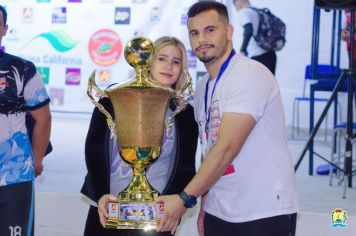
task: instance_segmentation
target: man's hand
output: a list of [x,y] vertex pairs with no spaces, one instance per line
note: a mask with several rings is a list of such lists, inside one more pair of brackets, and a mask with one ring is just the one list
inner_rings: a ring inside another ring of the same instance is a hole
[[101,225],[104,227],[105,227],[106,222],[108,218],[108,203],[111,201],[115,201],[117,200],[115,196],[110,194],[105,194],[99,199],[98,204],[98,212],[100,220]]
[[197,224],[199,236],[204,236],[204,227],[205,211],[202,209],[201,208],[198,215]]
[[200,210],[198,215],[197,224],[198,232],[200,236],[204,236],[204,227],[205,213],[204,208],[205,202],[207,195],[206,193],[205,195],[203,195],[201,199]]
[[184,208],[183,202],[177,194],[173,195],[161,196],[156,199],[157,202],[161,202],[164,203],[164,215],[157,230],[159,232],[161,232],[170,231],[172,235],[174,234],[179,224],[181,218],[183,214],[188,210],[185,206]]
[[34,161],[35,171],[35,175],[36,177],[40,175],[41,175],[41,174],[43,170],[43,165],[42,160],[36,160]]

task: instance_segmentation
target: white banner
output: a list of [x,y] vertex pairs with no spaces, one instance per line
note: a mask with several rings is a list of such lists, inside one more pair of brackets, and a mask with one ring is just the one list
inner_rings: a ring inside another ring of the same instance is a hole
[[197,76],[204,74],[205,68],[196,58],[190,49],[186,25],[188,8],[196,1],[188,0],[115,0],[9,0],[0,2],[8,11],[8,33],[2,40],[7,52],[24,58],[33,62],[42,76],[51,99],[51,107],[52,111],[75,112],[91,112],[94,108],[86,94],[88,77],[96,69],[96,83],[103,89],[113,83],[120,83],[125,81],[133,74],[133,70],[127,63],[123,55],[124,48],[127,42],[135,36],[146,36],[153,41],[159,37],[166,35],[175,36],[182,40],[188,51],[189,71],[195,84]]

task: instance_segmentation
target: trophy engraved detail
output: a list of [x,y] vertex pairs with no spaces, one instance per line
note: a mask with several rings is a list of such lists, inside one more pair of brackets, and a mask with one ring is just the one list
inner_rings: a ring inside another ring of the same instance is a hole
[[[153,44],[149,39],[142,37],[136,37],[128,42],[125,48],[125,57],[128,63],[133,66],[136,72],[136,77],[127,83],[110,87],[104,91],[99,88],[95,82],[95,70],[89,78],[87,93],[89,97],[96,107],[104,114],[112,136],[116,134],[118,149],[122,158],[132,166],[133,170],[133,177],[130,183],[118,196],[117,201],[109,203],[109,218],[106,224],[106,228],[123,229],[152,229],[156,228],[163,214],[164,209],[164,205],[155,202],[155,198],[158,194],[150,185],[147,180],[145,173],[146,168],[156,160],[160,155],[164,132],[164,128],[168,129],[174,124],[174,116],[184,109],[192,95],[192,84],[190,76],[185,71],[186,77],[185,87],[180,91],[177,91],[154,84],[148,80],[148,70],[152,62],[155,51]],[[95,97],[100,99],[106,97],[110,99],[114,109],[115,122],[110,114],[100,103],[95,100],[92,94],[92,90],[96,91]],[[166,114],[170,101],[176,97],[183,100],[167,119]],[[184,94],[184,90],[188,90],[188,95]]]

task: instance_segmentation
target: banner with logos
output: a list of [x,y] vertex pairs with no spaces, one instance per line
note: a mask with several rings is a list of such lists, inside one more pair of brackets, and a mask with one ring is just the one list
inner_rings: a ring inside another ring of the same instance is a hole
[[190,5],[197,1],[187,0],[174,0],[170,1],[162,0],[9,0],[0,2],[5,7],[8,13],[8,31],[2,42],[7,52],[24,58],[33,62],[42,76],[44,82],[51,99],[51,110],[66,112],[92,112],[93,106],[86,94],[88,77],[95,70],[97,84],[103,89],[113,83],[121,83],[127,81],[134,74],[134,70],[129,66],[124,57],[123,53],[126,43],[135,36],[146,36],[153,41],[162,36],[168,35],[177,37],[182,40],[188,50],[189,71],[195,84],[197,78],[205,74],[205,69],[190,49],[186,25],[187,21],[187,11]]

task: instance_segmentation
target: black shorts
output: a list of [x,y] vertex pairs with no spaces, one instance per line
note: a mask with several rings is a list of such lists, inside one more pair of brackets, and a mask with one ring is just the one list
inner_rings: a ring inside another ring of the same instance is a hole
[[276,216],[242,223],[233,223],[227,222],[212,215],[206,213],[204,223],[204,236],[219,236],[223,235],[240,236],[295,236],[296,224],[296,213],[292,214]]
[[32,180],[27,182],[24,182],[0,187],[0,214],[1,218],[0,223],[0,236],[34,236],[34,195],[33,184]]
[[269,51],[261,55],[253,57],[250,58],[258,61],[264,65],[271,71],[273,75],[275,75],[276,65],[277,59],[275,51]]

